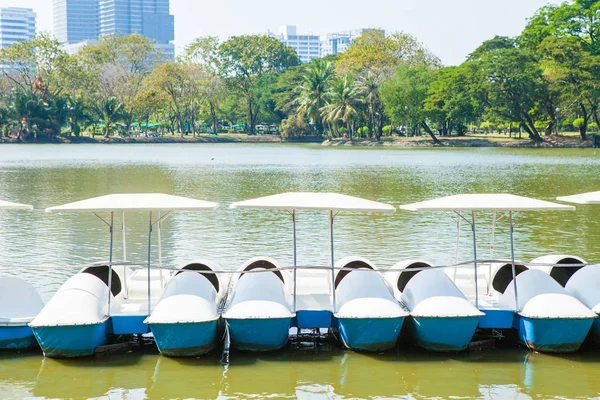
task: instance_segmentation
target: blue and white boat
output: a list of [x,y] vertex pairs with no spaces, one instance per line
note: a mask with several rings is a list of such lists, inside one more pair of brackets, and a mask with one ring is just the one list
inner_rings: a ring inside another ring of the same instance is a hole
[[277,350],[285,346],[288,340],[290,327],[295,314],[292,310],[292,306],[288,286],[286,272],[280,271],[276,261],[267,257],[258,257],[250,260],[243,265],[234,279],[232,290],[226,305],[223,317],[226,321],[232,346],[240,350],[257,352]]
[[[293,249],[293,271],[290,290],[293,300],[293,306],[292,311],[296,314],[295,327],[298,333],[304,330],[324,332],[334,327],[334,314],[337,308],[335,283],[336,277],[334,243],[334,220],[340,213],[395,212],[395,208],[390,205],[376,202],[342,194],[334,193],[306,192],[289,192],[233,203],[230,207],[234,209],[244,209],[275,210],[284,211],[291,216]],[[297,264],[297,251],[296,224],[299,211],[327,211],[328,215],[329,235],[329,247],[328,268],[306,266],[300,268]]]
[[224,288],[218,276],[209,272],[219,270],[218,264],[204,261],[199,261],[187,265],[171,279],[158,303],[145,323],[149,324],[158,348],[162,355],[174,357],[193,357],[203,355],[211,352],[223,337],[224,330],[219,311],[219,306],[223,298]]
[[38,292],[31,284],[24,280],[13,277],[4,277],[0,279],[0,350],[18,350],[36,347],[37,343],[32,330],[29,324],[38,314],[44,306],[44,304]]
[[392,280],[396,295],[410,310],[409,329],[419,346],[427,350],[442,352],[454,352],[461,351],[467,348],[473,337],[478,326],[480,319],[484,314],[472,305],[466,297],[443,271],[436,269],[426,269],[432,266],[426,261],[410,261],[397,263],[392,269],[402,271],[394,273],[387,278]]
[[[497,329],[517,328],[520,340],[530,349],[551,352],[565,352],[577,350],[584,339],[595,317],[594,313],[569,294],[562,287],[546,274],[540,271],[526,270],[520,273],[515,259],[514,244],[514,213],[540,211],[574,211],[575,207],[508,194],[461,194],[403,206],[400,208],[412,211],[437,211],[450,212],[456,215],[458,228],[462,221],[470,225],[473,245],[472,271],[470,281],[467,285],[455,283],[468,298],[472,295],[475,307],[486,314],[480,321],[480,328]],[[485,211],[493,213],[492,233],[497,221],[496,214],[500,212],[506,215],[509,225],[511,260],[493,274],[493,260],[483,262],[477,258],[476,213]],[[480,285],[482,264],[488,264],[487,282]],[[512,278],[503,294],[497,295],[497,288],[505,288],[506,276]],[[501,268],[506,273],[498,274]]]
[[45,356],[59,358],[72,358],[88,356],[93,354],[96,347],[105,344],[110,328],[106,299],[109,295],[108,286],[99,278],[91,274],[83,272],[71,277],[64,283],[37,316],[30,324],[34,334]]
[[[600,290],[597,289],[600,287],[600,265],[588,265],[574,273],[567,282],[565,288],[568,292],[579,300],[599,316],[600,314]],[[593,324],[589,336],[592,342],[596,344],[600,344],[600,318],[597,318]]]
[[[0,278],[0,350],[18,350],[30,348],[37,346],[34,336],[29,324],[35,317],[43,307],[43,302],[38,292],[31,284],[24,280],[19,278],[9,276]],[[0,210],[32,210],[33,206],[0,200]]]
[[390,350],[396,345],[405,319],[410,313],[396,300],[390,287],[382,276],[368,260],[358,257],[347,257],[336,262],[336,267],[339,271],[335,279],[336,300],[336,306],[334,315],[340,339],[346,348],[355,350],[377,352]]
[[[600,315],[600,292],[598,288],[600,284],[600,265],[587,265],[586,261],[580,257],[568,255],[550,255],[537,258],[531,262],[532,268],[541,270],[549,275],[566,289],[568,293],[576,298],[598,315]],[[600,344],[600,319],[594,321],[588,338],[595,344]]]
[[[597,314],[600,315],[600,297],[598,287],[600,284],[600,266],[596,265],[588,265],[573,272],[565,284],[566,290],[590,308]],[[600,191],[592,192],[568,196],[560,197],[556,198],[561,201],[582,205],[600,205]],[[597,318],[591,329],[591,338],[593,342],[600,343],[600,322]],[[577,257],[573,257],[577,260],[583,260]]]
[[[159,261],[161,267],[160,226],[176,210],[187,211],[214,210],[218,205],[214,203],[164,194],[143,194],[112,194],[47,209],[46,212],[62,212],[91,213],[108,226],[110,235],[109,263],[86,268],[66,282],[31,323],[35,336],[46,356],[60,358],[82,357],[92,355],[97,347],[106,343],[111,335],[138,335],[149,333],[149,326],[143,322],[149,315],[172,276],[171,272],[152,268],[151,255],[153,232],[157,229]],[[142,262],[126,262],[125,212],[148,212],[148,259]],[[116,212],[123,231],[123,261],[115,262],[113,258],[113,247]]]
[[577,351],[586,338],[592,325],[597,317],[595,313],[574,297],[551,277],[542,271],[536,270],[528,270],[516,276],[516,285],[518,292],[518,305],[515,304],[514,287],[511,283],[501,298],[502,302],[516,310],[514,326],[517,331],[520,342],[532,350],[543,352],[564,353]]

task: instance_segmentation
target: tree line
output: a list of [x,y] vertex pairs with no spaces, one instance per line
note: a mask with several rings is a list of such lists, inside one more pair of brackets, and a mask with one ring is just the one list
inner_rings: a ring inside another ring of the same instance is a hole
[[198,38],[174,61],[166,61],[151,40],[138,35],[105,37],[73,54],[66,53],[55,39],[45,34],[0,50],[0,127],[3,136],[13,135],[22,140],[36,140],[38,136],[80,135],[83,130],[100,131],[105,136],[155,131],[194,135],[200,132],[217,133],[237,129],[254,136],[263,125],[276,125],[283,136],[367,137],[377,140],[392,134],[411,136],[427,134],[437,143],[439,135],[463,135],[474,129],[526,133],[530,139],[537,142],[563,129],[577,129],[583,141],[590,130],[598,128],[598,110],[600,101],[600,1],[572,0],[561,4],[542,7],[531,17],[519,37],[495,37],[483,43],[459,66],[446,66],[414,37],[401,32],[387,35],[378,30],[367,31],[343,53],[302,64],[293,49],[268,36],[236,36],[222,42],[213,37]]

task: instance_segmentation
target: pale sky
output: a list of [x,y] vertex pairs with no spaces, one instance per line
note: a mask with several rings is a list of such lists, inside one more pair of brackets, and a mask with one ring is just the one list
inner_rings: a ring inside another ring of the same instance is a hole
[[[176,32],[175,43],[178,52],[196,37],[209,35],[224,38],[234,35],[264,33],[268,30],[279,32],[279,25],[298,25],[298,33],[312,32],[323,35],[330,32],[363,28],[383,28],[388,31],[404,31],[415,36],[448,65],[458,64],[483,41],[491,38],[495,35],[514,36],[519,34],[534,11],[547,3],[561,3],[556,0],[316,0],[171,0],[171,13],[175,15]],[[0,0],[0,7],[14,6],[34,8],[38,15],[38,30],[52,31],[52,0]]]

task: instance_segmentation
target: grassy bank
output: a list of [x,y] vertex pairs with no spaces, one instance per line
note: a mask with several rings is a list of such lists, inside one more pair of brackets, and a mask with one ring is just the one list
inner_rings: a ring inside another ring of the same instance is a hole
[[566,133],[559,136],[555,135],[544,137],[544,142],[536,143],[528,139],[511,138],[505,135],[496,135],[492,134],[482,135],[471,135],[460,137],[438,137],[442,145],[436,145],[429,136],[409,137],[387,137],[378,142],[374,140],[366,139],[356,139],[352,141],[345,139],[334,139],[323,142],[324,146],[379,147],[396,147],[401,148],[424,147],[492,147],[525,148],[587,148],[592,147],[592,142],[591,138],[583,142],[577,134]]

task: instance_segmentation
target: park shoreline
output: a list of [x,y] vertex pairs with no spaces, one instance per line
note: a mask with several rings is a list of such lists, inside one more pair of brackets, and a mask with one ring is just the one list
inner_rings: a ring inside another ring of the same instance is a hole
[[[593,143],[591,138],[585,141],[576,136],[545,136],[543,142],[537,143],[526,139],[490,137],[439,137],[440,144],[435,144],[428,136],[407,138],[403,137],[395,138],[385,138],[380,141],[368,139],[358,139],[354,140],[344,139],[323,139],[315,136],[294,138],[285,140],[279,135],[235,135],[226,134],[217,136],[213,135],[152,137],[139,136],[135,137],[113,137],[106,139],[102,137],[93,138],[89,137],[56,137],[50,140],[44,137],[38,138],[37,144],[152,144],[217,143],[307,143],[320,144],[325,147],[346,147],[369,148],[373,147],[396,148],[535,148],[593,148]],[[30,144],[35,142],[30,141],[26,142],[4,137],[0,139],[0,143],[9,143]]]

